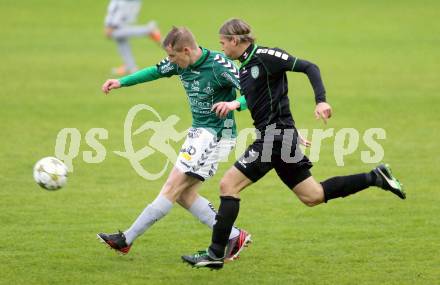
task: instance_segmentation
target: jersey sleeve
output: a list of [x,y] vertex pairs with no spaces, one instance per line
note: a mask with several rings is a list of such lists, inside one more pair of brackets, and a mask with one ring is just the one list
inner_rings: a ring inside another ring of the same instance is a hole
[[281,49],[275,48],[258,48],[255,53],[259,56],[268,70],[270,74],[276,74],[282,72],[292,71],[294,68],[298,57],[293,56]]
[[158,73],[163,77],[170,77],[178,74],[178,67],[177,65],[170,62],[168,58],[166,58],[164,59],[156,65]]
[[275,48],[259,48],[256,52],[259,56],[270,74],[277,74],[289,71],[305,73],[308,77],[314,91],[315,95],[315,101],[317,104],[322,102],[326,102],[326,92],[322,80],[318,66],[312,63],[305,60],[301,60],[294,56],[293,56],[281,49]]
[[125,87],[135,85],[141,83],[152,81],[158,79],[162,77],[158,72],[156,66],[151,66],[146,68],[145,68],[129,75],[123,77],[119,79],[119,81],[122,87]]
[[235,64],[231,61],[227,59],[223,56],[218,53],[214,58],[213,71],[216,78],[221,86],[225,87],[230,86],[240,90],[239,75],[239,70]]
[[237,111],[242,111],[247,109],[247,102],[245,98],[245,96],[241,95],[243,96],[241,96],[235,100],[240,103],[239,109],[238,107]]
[[137,84],[152,81],[164,77],[170,77],[178,74],[178,69],[177,65],[173,64],[166,58],[160,62],[155,66],[151,66],[143,69],[127,76],[120,78],[119,81],[123,87],[131,86]]
[[306,74],[311,84],[315,94],[315,100],[316,104],[323,102],[326,102],[326,92],[321,76],[320,72],[319,67],[315,64],[306,60],[298,59],[295,64],[292,71],[296,72],[300,72]]

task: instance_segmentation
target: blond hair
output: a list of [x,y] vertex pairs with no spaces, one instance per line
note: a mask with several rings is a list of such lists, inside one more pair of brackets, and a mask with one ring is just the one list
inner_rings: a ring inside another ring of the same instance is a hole
[[255,38],[252,34],[251,28],[249,24],[240,19],[233,18],[226,21],[221,27],[219,31],[219,34],[231,40],[234,36],[238,41],[239,43],[244,42],[254,43],[255,42]]
[[164,48],[171,47],[173,50],[178,51],[182,51],[184,47],[189,47],[193,49],[195,49],[198,47],[194,36],[190,30],[188,28],[184,27],[177,27],[173,26],[172,30],[168,33],[163,42],[162,45]]

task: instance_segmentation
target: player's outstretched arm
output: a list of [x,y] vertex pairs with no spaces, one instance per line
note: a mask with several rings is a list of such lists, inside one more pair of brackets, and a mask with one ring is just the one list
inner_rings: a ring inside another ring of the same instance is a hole
[[102,87],[102,91],[107,95],[112,89],[116,89],[122,87],[126,87],[155,80],[166,76],[168,77],[174,74],[172,72],[164,73],[160,73],[157,66],[151,66],[126,76],[119,79],[110,79],[105,82]]
[[118,79],[108,79],[102,86],[102,91],[106,94],[107,94],[113,89],[117,89],[121,87],[121,85]]

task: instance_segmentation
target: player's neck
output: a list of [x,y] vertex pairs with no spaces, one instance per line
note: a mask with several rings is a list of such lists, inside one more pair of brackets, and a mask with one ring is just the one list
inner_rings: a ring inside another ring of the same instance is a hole
[[240,62],[242,62],[246,60],[250,54],[252,50],[253,44],[251,43],[243,43],[238,46],[238,50],[240,55],[238,58]]
[[191,54],[190,59],[190,65],[192,65],[198,61],[201,57],[203,53],[202,49],[200,48],[202,47],[199,47]]

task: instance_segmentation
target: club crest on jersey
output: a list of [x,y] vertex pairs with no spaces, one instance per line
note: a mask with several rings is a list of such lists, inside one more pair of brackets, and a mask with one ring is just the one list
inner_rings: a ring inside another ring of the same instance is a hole
[[254,79],[258,78],[259,74],[259,70],[258,66],[253,66],[251,69],[251,75]]

